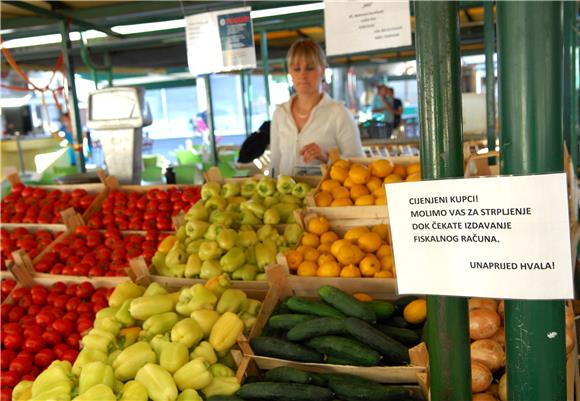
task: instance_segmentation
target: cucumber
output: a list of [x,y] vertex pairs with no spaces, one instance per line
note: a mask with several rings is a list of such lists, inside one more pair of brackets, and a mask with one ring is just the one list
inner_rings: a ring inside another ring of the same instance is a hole
[[374,300],[367,303],[372,307],[375,312],[378,321],[382,321],[388,319],[395,311],[395,306],[391,302],[379,300]]
[[355,361],[349,360],[345,358],[338,357],[332,356],[327,355],[327,357],[325,361],[325,363],[335,365],[357,366],[357,362]]
[[415,389],[399,386],[385,386],[374,382],[369,384],[346,382],[339,380],[329,379],[329,388],[334,392],[337,398],[353,401],[407,401],[416,400],[417,393]]
[[296,325],[287,332],[287,339],[291,341],[302,341],[317,336],[333,334],[346,334],[346,331],[344,323],[344,319],[339,319],[331,317],[324,317],[322,318],[318,318],[301,323]]
[[291,297],[287,303],[288,307],[293,311],[298,313],[315,315],[322,317],[328,317],[343,318],[346,316],[344,314],[331,306],[321,301],[316,300],[312,300],[300,297]]
[[291,313],[287,305],[287,302],[289,298],[290,297],[286,297],[277,304],[273,311],[271,315],[273,316],[274,315]]
[[376,322],[377,316],[374,310],[369,304],[360,301],[353,296],[335,287],[327,285],[324,285],[319,288],[319,295],[323,300],[346,315],[354,317],[370,322]]
[[258,355],[302,362],[311,362],[318,363],[323,361],[323,356],[318,352],[312,349],[296,344],[275,338],[263,336],[259,336],[250,340],[250,344],[255,353]]
[[396,310],[398,314],[402,314],[404,309],[408,304],[417,299],[419,298],[415,296],[404,296],[394,301],[394,305]]
[[414,346],[420,342],[420,337],[415,331],[408,329],[396,327],[385,325],[379,325],[378,327],[383,333],[397,341],[407,346]]
[[343,359],[352,361],[355,366],[376,366],[381,359],[381,355],[373,349],[368,347],[362,343],[353,339],[342,337],[329,335],[312,338],[306,342],[307,346],[327,355]]
[[317,317],[312,315],[296,314],[280,314],[269,317],[271,318],[268,321],[268,325],[273,328],[278,329],[288,330],[300,323],[315,319]]
[[260,383],[253,383],[241,385],[238,395],[245,400],[283,401],[331,401],[334,397],[333,393],[327,388],[306,384],[286,383],[262,382]]
[[294,383],[307,384],[311,382],[311,378],[309,374],[300,370],[291,367],[285,366],[281,366],[266,372],[264,377],[266,381],[273,382]]
[[377,384],[375,381],[358,376],[353,375],[344,373],[326,373],[322,375],[326,378],[328,384],[331,381],[338,381],[346,383],[350,383],[364,385],[370,385]]
[[410,328],[410,325],[402,316],[396,315],[389,317],[385,322],[385,324],[390,326],[404,328]]
[[347,318],[345,321],[345,326],[349,334],[355,338],[378,352],[385,357],[385,362],[394,365],[401,365],[409,362],[409,355],[408,348],[362,320],[355,318]]
[[311,378],[311,384],[318,386],[325,387],[327,386],[327,381],[325,377],[321,374],[312,372],[308,372],[308,373]]
[[244,400],[236,396],[229,396],[217,395],[219,396],[214,396],[207,398],[207,401],[244,401]]

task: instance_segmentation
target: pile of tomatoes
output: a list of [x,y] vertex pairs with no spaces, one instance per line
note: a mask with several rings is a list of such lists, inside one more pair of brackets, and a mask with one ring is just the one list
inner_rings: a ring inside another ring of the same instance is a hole
[[2,270],[6,270],[6,261],[7,261],[12,259],[12,252],[19,249],[24,251],[33,259],[54,240],[55,236],[54,234],[47,230],[39,230],[34,233],[23,227],[18,227],[11,232],[3,228],[0,231],[0,265]]
[[2,199],[0,207],[0,219],[3,223],[46,224],[62,224],[60,212],[72,207],[79,213],[83,213],[91,204],[94,200],[96,196],[88,193],[85,189],[76,189],[70,192],[57,189],[48,190],[44,188],[33,187],[29,187],[22,184],[17,184],[12,187],[12,192]]
[[95,288],[91,283],[69,284],[58,282],[47,288],[40,285],[34,285],[30,288],[21,287],[14,289],[16,282],[10,279],[2,280],[0,287],[3,301],[12,291],[9,301],[1,306],[1,374],[2,400],[11,399],[12,388],[21,380],[32,380],[55,359],[66,360],[74,363],[79,351],[79,343],[83,334],[92,328],[95,315],[100,309],[107,307],[108,288]]
[[185,188],[172,187],[167,190],[155,189],[149,190],[145,193],[131,192],[127,193],[117,190],[111,191],[103,203],[100,210],[91,215],[87,221],[87,225],[92,228],[116,228],[120,230],[149,230],[168,231],[172,230],[172,224],[171,217],[182,211],[186,212],[194,204],[200,199],[200,189],[197,185]]

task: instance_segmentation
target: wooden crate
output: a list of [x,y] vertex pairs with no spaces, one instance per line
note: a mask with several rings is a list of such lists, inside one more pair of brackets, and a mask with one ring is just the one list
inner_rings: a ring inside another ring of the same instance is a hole
[[[240,338],[240,347],[246,356],[252,357],[260,369],[268,370],[280,366],[289,366],[306,371],[315,372],[335,372],[352,374],[385,383],[418,383],[417,374],[425,371],[425,366],[377,367],[366,367],[311,363],[304,363],[255,355],[252,350],[247,338]],[[280,300],[291,295],[299,295],[307,297],[318,298],[318,287],[310,286],[303,286],[299,281],[291,282],[285,270],[279,266],[271,266],[267,268],[268,278],[271,286],[264,300],[258,319],[249,335],[249,339],[260,335],[274,309]],[[356,292],[365,290],[357,287],[350,287],[345,283],[341,283],[340,288],[346,291]],[[381,299],[392,299],[396,298],[395,294],[384,290],[379,294]]]
[[[259,180],[265,176],[260,174],[249,177],[237,178],[224,178],[221,174],[219,168],[213,167],[203,174],[206,182],[217,182],[221,184],[227,183],[229,182],[233,183],[237,182],[241,183],[249,179],[252,180]],[[306,183],[314,188],[318,186],[323,176],[294,176],[294,180],[299,183]]]

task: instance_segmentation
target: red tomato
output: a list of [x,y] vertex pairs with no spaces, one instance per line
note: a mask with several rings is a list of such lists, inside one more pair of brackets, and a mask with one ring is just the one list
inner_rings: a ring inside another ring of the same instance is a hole
[[[25,327],[23,333],[25,338],[28,339],[28,338],[36,336],[36,335],[40,337],[44,331],[42,327],[35,325],[31,325],[33,326],[29,326]],[[25,342],[26,344],[26,339]]]
[[10,311],[8,315],[8,320],[11,322],[18,322],[23,317],[25,312],[24,310],[25,309],[20,306],[14,306]]
[[1,382],[2,387],[11,389],[18,384],[20,380],[20,376],[17,372],[13,371],[2,371],[0,376]]
[[49,345],[55,346],[55,345],[59,344],[61,340],[61,334],[50,328],[42,334],[42,336],[43,340]]
[[80,299],[76,297],[72,297],[66,302],[65,309],[68,311],[76,311],[78,307],[81,303],[81,301]]
[[65,295],[60,295],[55,299],[53,304],[55,308],[65,308],[66,305],[69,299],[69,296]]
[[67,337],[66,342],[70,347],[74,349],[78,349],[79,348],[80,336],[78,333],[73,333]]
[[78,351],[77,350],[69,349],[65,351],[60,358],[61,360],[65,360],[70,362],[73,365],[78,355]]
[[31,326],[36,324],[35,317],[36,316],[28,315],[22,317],[19,322],[23,327],[26,326]]
[[77,332],[82,335],[92,328],[93,324],[94,323],[90,320],[86,319],[79,319],[77,322]]
[[47,311],[42,311],[38,313],[35,317],[35,323],[42,327],[47,327],[51,325],[52,323],[56,318],[53,312],[51,311],[45,310]]
[[3,325],[2,326],[2,331],[7,334],[16,334],[20,335],[22,333],[22,329],[20,325],[17,323],[7,323]]
[[14,350],[6,349],[0,353],[0,365],[2,370],[8,370],[9,366],[12,361],[16,357],[16,353]]
[[33,285],[30,290],[30,292],[32,299],[33,303],[37,305],[45,305],[48,294],[48,290],[42,286],[40,285]]
[[91,313],[93,310],[94,306],[94,302],[82,302],[84,303],[79,303],[79,304],[76,309],[76,312],[80,314],[85,313]]
[[76,296],[82,299],[87,299],[91,297],[95,290],[94,286],[89,282],[84,282],[80,284],[76,290]]
[[39,305],[33,304],[35,305],[31,305],[28,309],[28,311],[27,311],[29,316],[36,316],[36,314],[38,314],[41,309],[41,306]]
[[10,388],[4,388],[0,389],[0,401],[12,401],[12,389]]
[[29,289],[22,287],[15,289],[12,294],[12,299],[17,302],[26,295],[30,294],[29,293]]
[[58,359],[61,359],[64,353],[70,349],[66,344],[60,343],[56,345],[55,345],[54,349],[53,349]]
[[49,366],[56,357],[56,355],[54,351],[48,348],[45,348],[40,351],[35,355],[34,360],[35,363],[38,367],[43,368]]
[[95,302],[93,309],[93,313],[95,313],[95,314],[102,309],[107,307],[108,305],[106,301],[97,301],[99,302]]
[[2,342],[5,348],[14,350],[18,350],[21,348],[22,344],[22,337],[21,336],[17,334],[12,333],[5,335],[4,338],[3,337]]
[[18,305],[26,309],[27,309],[33,304],[32,297],[30,294],[31,293],[28,293],[24,295],[18,300]]
[[43,339],[40,334],[33,334],[29,336],[24,340],[23,349],[32,353],[35,353],[41,350],[45,345],[45,343]]
[[0,290],[2,298],[3,298],[7,297],[14,288],[16,285],[16,281],[11,279],[4,279],[6,280],[2,280],[0,286]]
[[61,318],[62,319],[58,319],[52,323],[52,328],[53,328],[58,332],[64,336],[69,336],[73,332],[75,328],[73,322],[69,320]]
[[55,282],[51,287],[51,292],[53,292],[59,294],[63,294],[66,292],[67,286],[62,282]]
[[2,305],[2,307],[0,309],[0,317],[2,321],[3,322],[7,321],[10,312],[13,307],[13,305],[11,304],[5,304],[7,305]]
[[11,371],[13,371],[17,373],[21,376],[25,374],[29,373],[32,367],[32,360],[28,358],[17,356],[11,363],[9,369]]

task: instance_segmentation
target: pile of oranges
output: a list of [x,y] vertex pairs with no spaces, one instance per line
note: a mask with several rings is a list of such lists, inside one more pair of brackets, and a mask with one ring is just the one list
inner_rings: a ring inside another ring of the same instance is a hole
[[394,270],[392,250],[388,239],[389,235],[388,228],[384,223],[370,227],[358,227],[350,229],[341,237],[330,229],[328,221],[324,217],[314,216],[306,222],[306,230],[298,247],[285,253],[288,266],[292,273],[302,276],[335,277],[347,277],[354,278],[359,277],[390,278],[394,277]]
[[320,207],[333,206],[358,206],[381,205],[387,204],[384,184],[405,181],[419,181],[421,176],[419,163],[411,164],[405,167],[400,165],[394,164],[389,160],[385,159],[375,160],[369,166],[340,159],[331,165],[328,179],[323,180],[320,185],[320,190],[315,196],[315,205]]

